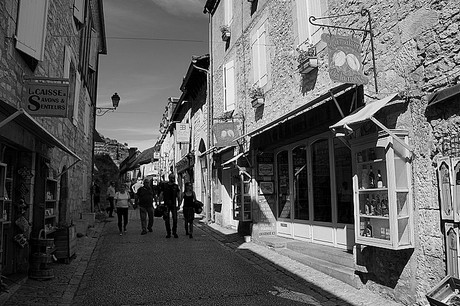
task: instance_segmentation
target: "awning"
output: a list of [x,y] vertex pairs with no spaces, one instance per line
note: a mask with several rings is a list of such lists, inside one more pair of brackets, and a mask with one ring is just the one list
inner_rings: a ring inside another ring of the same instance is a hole
[[340,94],[353,88],[354,84],[342,84],[335,87],[322,94],[316,98],[284,115],[279,118],[272,121],[265,125],[238,137],[233,141],[237,141],[247,136],[253,136],[257,135],[291,119],[309,110],[330,99],[333,99],[333,95]]
[[329,127],[333,132],[337,134],[351,134],[353,130],[349,127],[351,125],[363,122],[370,119],[377,112],[384,107],[397,96],[397,94],[393,94],[382,99],[368,103],[362,107],[351,114],[343,118],[339,122]]
[[455,96],[460,94],[460,84],[458,84],[451,87],[441,90],[438,91],[432,94],[428,97],[428,106],[431,106],[449,99],[454,97]]
[[231,163],[236,161],[242,156],[243,156],[244,153],[239,153],[239,154],[233,157],[227,161],[221,164],[221,166],[225,166]]
[[11,106],[5,108],[5,103],[2,106],[3,109],[10,108],[10,113],[7,112],[7,118],[0,122],[0,128],[4,126],[10,122],[15,122],[24,128],[51,147],[56,147],[67,153],[75,158],[79,161],[82,159],[77,155],[54,136],[50,133],[38,122],[34,118],[21,108],[13,113],[11,113],[11,110],[15,109]]
[[335,124],[329,127],[334,132],[336,136],[346,136],[353,133],[353,128],[349,126],[354,126],[367,120],[371,120],[373,122],[383,130],[393,137],[394,140],[398,142],[412,153],[412,148],[398,137],[389,129],[379,121],[372,116],[386,106],[399,94],[393,94],[380,100],[374,101],[369,103],[357,110],[353,113],[345,117]]

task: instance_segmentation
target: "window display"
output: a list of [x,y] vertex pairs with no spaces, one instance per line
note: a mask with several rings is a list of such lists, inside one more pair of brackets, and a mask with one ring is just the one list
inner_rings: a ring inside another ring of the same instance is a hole
[[[352,151],[354,163],[354,170],[355,210],[356,218],[359,222],[355,228],[355,235],[357,243],[393,249],[412,248],[414,243],[413,234],[411,200],[409,176],[410,170],[410,152],[403,146],[386,133],[381,132],[377,135],[364,137],[352,141]],[[403,131],[394,131],[395,135],[407,143],[407,133]]]

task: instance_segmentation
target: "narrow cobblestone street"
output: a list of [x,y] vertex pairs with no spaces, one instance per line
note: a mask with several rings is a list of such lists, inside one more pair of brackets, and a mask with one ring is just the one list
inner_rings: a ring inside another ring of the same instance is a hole
[[127,234],[119,236],[115,217],[103,222],[97,222],[95,228],[89,232],[89,237],[79,238],[79,250],[76,258],[69,264],[54,264],[56,278],[47,281],[27,280],[5,300],[3,305],[222,305],[395,305],[365,290],[358,290],[326,275],[279,254],[269,248],[253,243],[246,243],[236,233],[224,233],[197,221],[193,240],[186,236],[183,227],[183,220],[179,219],[178,232],[179,238],[165,239],[164,221],[156,217],[153,232],[146,235],[140,235],[140,223],[137,211],[131,211]]

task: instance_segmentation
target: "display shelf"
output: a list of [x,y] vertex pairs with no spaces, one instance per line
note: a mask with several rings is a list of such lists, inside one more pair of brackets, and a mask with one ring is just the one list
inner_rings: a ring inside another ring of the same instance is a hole
[[[386,133],[381,132],[377,134],[355,139],[351,141],[354,174],[353,179],[355,214],[355,220],[359,221],[355,228],[355,239],[357,243],[396,250],[414,247],[413,226],[410,185],[410,152]],[[393,133],[402,140],[408,142],[407,132],[398,130]]]

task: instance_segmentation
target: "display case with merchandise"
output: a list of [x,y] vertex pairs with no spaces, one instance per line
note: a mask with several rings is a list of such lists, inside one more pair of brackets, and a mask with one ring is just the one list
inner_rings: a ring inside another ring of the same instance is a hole
[[[357,223],[355,227],[355,237],[358,244],[374,246],[396,250],[401,249],[414,248],[414,243],[410,173],[411,154],[409,150],[387,133],[383,131],[377,134],[351,140],[354,174],[354,201],[355,219]],[[393,130],[393,135],[403,142],[408,144],[408,135],[406,131]]]

